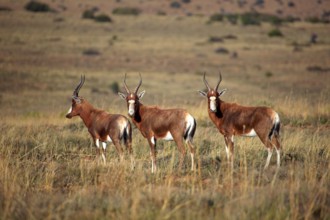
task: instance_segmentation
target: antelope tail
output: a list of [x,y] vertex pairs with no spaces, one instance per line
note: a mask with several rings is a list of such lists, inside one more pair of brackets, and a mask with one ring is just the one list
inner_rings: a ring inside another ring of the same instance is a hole
[[278,115],[276,112],[274,119],[273,125],[268,136],[269,140],[272,140],[272,137],[275,136],[276,138],[279,137],[280,129],[280,120]]
[[131,124],[127,119],[127,123],[124,129],[123,134],[124,143],[126,144],[129,140],[130,143],[132,139],[132,129]]
[[184,135],[184,139],[187,143],[187,141],[192,141],[193,138],[196,130],[196,120],[190,115],[188,115],[186,119],[186,130]]

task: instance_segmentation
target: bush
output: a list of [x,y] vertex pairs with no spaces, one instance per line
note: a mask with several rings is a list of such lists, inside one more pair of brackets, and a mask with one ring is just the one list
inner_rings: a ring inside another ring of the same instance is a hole
[[181,6],[182,5],[178,2],[175,1],[171,3],[170,6],[172,8],[180,8]]
[[237,22],[239,16],[236,14],[229,14],[225,15],[226,18],[228,22],[229,22],[234,25],[238,23]]
[[215,53],[222,54],[228,54],[229,52],[229,50],[225,48],[221,47],[217,49],[216,48]]
[[112,20],[108,15],[104,14],[102,14],[95,16],[94,19],[96,22],[112,22]]
[[82,18],[87,19],[94,19],[95,17],[94,15],[97,10],[96,8],[91,8],[93,9],[88,9],[83,12],[82,17]]
[[268,71],[265,73],[265,75],[268,79],[269,78],[273,76],[273,73]]
[[167,13],[161,10],[157,12],[157,15],[161,16],[165,16],[166,14]]
[[223,17],[225,17],[221,14],[217,13],[212,15],[211,14],[209,21],[210,22],[219,22],[223,21]]
[[94,49],[87,49],[83,51],[83,55],[92,56],[97,56],[101,54],[98,50]]
[[288,6],[291,7],[295,7],[295,3],[290,1],[289,3],[288,1]]
[[29,11],[36,12],[49,12],[53,10],[47,5],[48,4],[38,2],[36,1],[31,1],[25,5],[25,9]]
[[115,8],[112,12],[113,14],[120,15],[134,15],[136,16],[140,14],[141,12],[142,11],[138,8],[128,7],[118,7],[120,8]]
[[223,42],[223,41],[222,37],[212,36],[210,36],[208,41],[212,43],[214,43]]
[[113,82],[110,86],[110,88],[114,94],[117,94],[119,91],[119,83],[117,82]]
[[317,17],[310,17],[305,19],[306,22],[315,23],[326,23],[324,20]]
[[8,7],[4,6],[0,6],[0,11],[12,11],[12,9]]
[[260,25],[261,23],[259,18],[259,14],[257,13],[245,13],[240,16],[240,17],[242,25],[246,25],[244,26],[251,25]]
[[269,37],[283,37],[283,36],[282,32],[278,29],[275,29],[271,30],[268,34]]

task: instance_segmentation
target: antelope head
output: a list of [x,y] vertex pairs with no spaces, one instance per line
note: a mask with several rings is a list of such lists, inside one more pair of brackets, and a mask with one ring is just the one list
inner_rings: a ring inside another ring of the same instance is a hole
[[75,89],[72,96],[72,105],[69,110],[67,114],[66,113],[66,118],[71,118],[75,116],[80,115],[80,113],[82,110],[82,104],[84,103],[84,99],[81,97],[79,97],[79,91],[83,85],[85,81],[85,76],[81,76],[81,80],[80,82]]
[[219,93],[218,88],[222,80],[222,77],[220,72],[219,75],[219,80],[215,88],[213,89],[210,87],[205,77],[206,74],[204,73],[203,79],[204,83],[207,88],[207,92],[203,91],[199,91],[200,95],[207,97],[208,101],[209,110],[212,112],[216,112],[217,111],[217,107],[219,104],[221,94],[222,95],[225,93],[226,89],[222,89]]
[[128,114],[132,117],[134,116],[138,109],[139,104],[139,100],[144,96],[145,92],[145,91],[140,92],[139,94],[137,93],[142,83],[141,73],[140,75],[139,73],[140,79],[139,83],[138,85],[133,92],[130,91],[126,83],[126,75],[125,73],[124,83],[124,87],[126,91],[126,94],[119,92],[118,93],[119,96],[127,102]]

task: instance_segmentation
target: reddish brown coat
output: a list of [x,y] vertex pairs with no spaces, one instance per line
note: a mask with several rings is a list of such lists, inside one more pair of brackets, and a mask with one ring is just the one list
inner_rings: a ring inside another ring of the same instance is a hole
[[233,137],[237,135],[249,136],[253,136],[257,135],[266,147],[268,150],[268,156],[266,162],[265,168],[268,167],[272,153],[273,148],[275,147],[277,154],[277,165],[280,166],[280,151],[281,147],[279,138],[280,120],[278,114],[270,108],[266,107],[252,107],[242,106],[235,103],[227,103],[221,100],[220,97],[226,90],[218,91],[218,87],[221,81],[221,75],[218,83],[215,89],[210,88],[205,78],[205,73],[204,75],[203,81],[208,89],[208,92],[200,91],[200,95],[207,97],[208,101],[208,113],[210,118],[222,135],[223,133],[225,140],[227,157],[231,162],[233,167],[233,160],[234,144]]
[[139,94],[137,92],[142,82],[142,78],[134,92],[130,92],[126,84],[125,79],[124,81],[127,94],[119,93],[119,94],[127,103],[128,113],[132,120],[143,136],[147,139],[150,146],[152,163],[152,172],[156,171],[156,145],[157,139],[174,140],[176,143],[180,152],[181,152],[180,165],[181,167],[186,151],[183,142],[184,139],[190,149],[192,162],[191,165],[191,169],[194,169],[194,147],[192,142],[196,127],[196,121],[186,110],[180,109],[161,109],[156,106],[144,106],[139,100],[144,96],[144,91]]
[[[105,157],[106,142],[113,142],[122,160],[123,156],[123,152],[121,146],[121,142],[123,141],[127,149],[131,155],[131,164],[133,169],[134,163],[132,153],[132,149],[131,145],[132,141],[132,130],[131,125],[129,121],[125,116],[118,114],[111,114],[103,110],[97,109],[92,106],[88,101],[77,95],[84,82],[84,78],[82,78],[80,83],[75,90],[73,96],[72,101],[72,105],[69,111],[66,116],[67,118],[71,118],[75,116],[80,116],[92,137],[97,148],[102,157],[104,163],[106,162]],[[101,148],[99,144],[100,140],[103,146]]]

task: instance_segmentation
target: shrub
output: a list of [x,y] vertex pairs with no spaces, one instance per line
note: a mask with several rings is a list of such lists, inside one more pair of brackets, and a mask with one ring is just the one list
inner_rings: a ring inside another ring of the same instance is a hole
[[225,48],[221,47],[217,49],[216,48],[215,53],[222,54],[228,54],[229,52],[229,50]]
[[211,14],[209,21],[210,22],[219,22],[223,21],[223,17],[225,17],[221,14],[217,13],[212,15]]
[[95,16],[94,19],[96,22],[112,22],[112,20],[108,15],[104,14],[102,14]]
[[92,56],[97,56],[101,54],[98,50],[94,49],[87,49],[83,51],[83,55]]
[[268,36],[271,37],[283,37],[283,36],[282,32],[278,29],[275,29],[271,30],[269,33],[268,31]]
[[88,9],[83,12],[82,17],[82,18],[87,19],[94,19],[95,16],[94,15],[97,10],[96,8],[91,8],[93,9]]
[[180,8],[181,6],[182,5],[178,2],[174,1],[175,2],[171,2],[170,7],[173,8]]
[[276,16],[272,15],[262,14],[261,20],[265,22],[268,22],[274,25],[278,25],[282,24],[283,20],[280,18]]
[[48,12],[52,11],[50,7],[47,4],[38,2],[36,1],[31,1],[25,5],[25,9],[29,11],[36,12]]
[[255,3],[255,5],[259,6],[263,6],[264,4],[264,0],[256,0]]
[[312,23],[326,23],[324,20],[317,17],[308,17],[310,18],[306,18],[305,21]]
[[212,43],[223,42],[223,41],[222,37],[212,36],[210,36],[208,41]]
[[157,12],[157,15],[161,16],[165,16],[166,14],[167,13],[161,10]]
[[269,78],[273,76],[273,73],[268,71],[265,73],[265,75],[268,79]]
[[291,7],[295,7],[295,3],[290,1],[289,3],[288,1],[288,6]]
[[112,12],[113,14],[120,15],[134,15],[136,16],[140,14],[141,12],[142,11],[138,8],[130,7],[117,7],[119,8],[115,8]]
[[229,14],[225,15],[226,18],[228,22],[229,22],[234,25],[238,23],[237,22],[239,16],[236,14]]
[[240,17],[242,25],[246,25],[244,26],[251,25],[260,25],[261,23],[259,18],[259,14],[257,13],[245,13],[240,16]]
[[110,88],[114,94],[117,94],[119,91],[119,83],[117,82],[113,82],[110,86]]
[[0,6],[0,11],[12,11],[12,9],[8,7],[4,6]]

